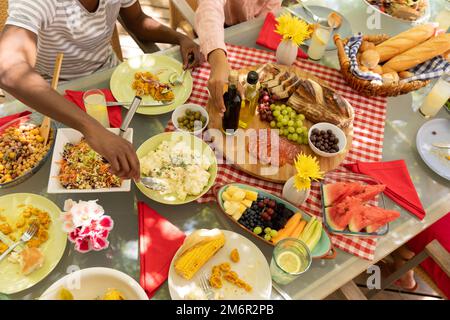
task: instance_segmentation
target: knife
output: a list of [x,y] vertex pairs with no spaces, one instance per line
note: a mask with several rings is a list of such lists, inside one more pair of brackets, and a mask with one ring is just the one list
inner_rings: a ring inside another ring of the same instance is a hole
[[127,130],[132,119],[134,115],[142,100],[141,97],[137,96],[136,95],[130,106],[120,129],[119,136],[122,137],[124,137],[123,136]]
[[[165,106],[173,104],[173,101],[166,101],[168,102],[154,103],[145,103],[140,105],[140,107],[152,107]],[[132,102],[106,102],[106,106],[108,107],[115,106],[127,106],[131,105]]]
[[[8,237],[3,233],[0,230],[0,241],[2,242],[9,247],[15,243]],[[12,250],[19,253],[21,250],[20,246],[18,246]]]
[[438,148],[449,149],[450,149],[450,143],[432,143],[433,146]]

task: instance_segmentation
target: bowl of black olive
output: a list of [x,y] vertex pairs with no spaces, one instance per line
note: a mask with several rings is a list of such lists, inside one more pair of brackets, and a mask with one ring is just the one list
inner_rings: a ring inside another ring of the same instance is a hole
[[331,157],[335,156],[345,150],[346,144],[347,142],[345,134],[340,128],[330,123],[323,122],[317,123],[310,128],[308,134],[308,142],[311,149],[318,155],[324,157]]
[[180,131],[185,131],[197,135],[201,133],[207,126],[209,122],[209,117],[208,113],[206,109],[199,105],[193,104],[185,104],[176,108],[172,114],[172,121],[176,129]]

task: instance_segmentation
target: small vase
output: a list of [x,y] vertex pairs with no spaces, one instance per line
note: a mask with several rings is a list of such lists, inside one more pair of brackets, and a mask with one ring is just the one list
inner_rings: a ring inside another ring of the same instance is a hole
[[291,177],[284,185],[282,193],[282,197],[297,207],[301,205],[305,202],[308,197],[310,193],[310,189],[300,190],[300,191],[295,188],[294,183],[294,177]]
[[277,63],[285,65],[290,66],[293,64],[297,57],[298,49],[298,47],[293,41],[289,40],[282,40],[278,46],[276,53]]

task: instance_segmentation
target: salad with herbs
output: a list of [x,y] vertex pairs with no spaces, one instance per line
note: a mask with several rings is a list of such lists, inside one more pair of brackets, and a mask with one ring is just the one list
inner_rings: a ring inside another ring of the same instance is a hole
[[110,171],[110,164],[107,163],[104,158],[94,151],[91,148],[84,139],[76,144],[67,143],[64,147],[62,158],[60,165],[60,172],[58,176],[60,182],[63,187],[67,189],[95,189],[121,187],[122,179],[114,175]]

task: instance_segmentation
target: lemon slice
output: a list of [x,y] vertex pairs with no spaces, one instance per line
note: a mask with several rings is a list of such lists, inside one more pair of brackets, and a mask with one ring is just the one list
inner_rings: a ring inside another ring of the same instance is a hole
[[278,264],[285,272],[290,273],[299,273],[301,270],[301,262],[300,258],[296,254],[291,251],[285,251],[280,254],[277,258],[277,262]]
[[329,37],[329,31],[322,29],[317,29],[315,32],[316,37],[320,44],[322,45],[326,45],[328,41]]

